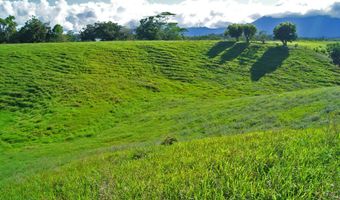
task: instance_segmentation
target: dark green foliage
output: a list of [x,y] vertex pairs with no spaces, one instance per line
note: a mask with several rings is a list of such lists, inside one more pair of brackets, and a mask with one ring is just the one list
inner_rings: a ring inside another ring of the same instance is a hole
[[327,50],[329,54],[332,59],[334,64],[339,66],[340,64],[340,43],[335,43],[337,44],[332,44],[328,45]]
[[176,24],[178,23],[168,23],[169,16],[170,17],[176,15],[168,12],[164,12],[160,14],[155,16],[151,16],[144,19],[140,20],[140,24],[137,28],[136,31],[136,35],[137,39],[144,40],[179,40],[184,38],[183,33],[186,29],[181,28]]
[[274,32],[273,30],[274,35],[274,39],[280,40],[283,44],[286,47],[288,42],[292,42],[296,40],[298,36],[297,37],[297,32],[296,25],[290,22],[284,22],[275,27]]
[[45,42],[49,29],[48,24],[44,23],[35,17],[32,17],[31,19],[26,22],[24,26],[20,29],[17,35],[17,40],[23,43],[28,43]]
[[243,27],[243,32],[247,42],[248,44],[250,41],[255,35],[257,31],[257,29],[255,25],[251,24],[244,24]]
[[136,150],[136,151],[132,153],[132,158],[133,160],[137,160],[145,158],[147,156],[147,152],[146,152],[142,150]]
[[16,32],[16,28],[17,24],[14,20],[15,20],[15,17],[13,16],[9,16],[4,19],[0,18],[0,43],[7,43],[14,39],[13,36],[14,36]]
[[96,37],[96,29],[95,25],[89,24],[84,28],[83,29],[80,33],[80,37],[82,41],[95,41]]
[[60,42],[64,41],[64,37],[63,33],[64,31],[62,26],[58,24],[56,24],[53,28],[48,31],[46,40],[50,42]]
[[27,21],[23,27],[18,31],[17,38],[18,41],[24,43],[29,43],[42,42],[46,41],[46,39],[49,29],[48,24],[46,24],[41,21],[35,17],[32,17],[31,19]]
[[179,141],[174,137],[171,137],[169,136],[167,137],[163,140],[161,144],[167,146],[173,145],[175,143]]
[[243,25],[239,24],[232,24],[228,26],[226,31],[225,34],[225,35],[229,35],[231,37],[236,39],[236,41],[239,41],[239,38],[242,36],[243,32]]
[[136,35],[138,39],[145,40],[160,40],[161,38],[162,28],[165,23],[162,17],[152,16],[149,17],[141,20],[140,19],[140,24],[137,28],[136,31]]
[[101,23],[97,23],[95,24],[96,28],[96,34],[97,38],[99,38],[103,41],[109,41],[116,40],[121,38],[121,32],[122,26],[121,26],[116,23],[110,22],[105,22]]
[[80,37],[82,41],[94,41],[95,39],[99,39],[103,41],[107,41],[120,40],[126,39],[128,37],[127,32],[122,32],[123,28],[123,27],[117,24],[110,21],[108,22],[99,22],[92,25],[92,24],[87,25],[80,33]]
[[48,23],[44,23],[35,17],[34,16],[26,22],[24,26],[19,29],[19,31],[16,30],[17,23],[14,20],[16,19],[12,16],[2,19],[0,17],[0,43],[27,43],[50,42],[58,42],[69,41],[73,42],[79,40],[77,35],[76,35],[71,31],[66,35],[64,35],[64,31],[62,26],[60,24],[56,24],[53,28],[49,27]]

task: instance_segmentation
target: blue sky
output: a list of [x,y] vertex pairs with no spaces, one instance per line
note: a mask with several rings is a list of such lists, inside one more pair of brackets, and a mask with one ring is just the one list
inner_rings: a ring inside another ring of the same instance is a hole
[[19,23],[22,24],[33,15],[46,22],[50,22],[51,25],[58,24],[62,24],[66,30],[79,30],[87,24],[99,21],[113,21],[128,26],[136,26],[141,18],[159,13],[164,11],[168,11],[177,14],[172,20],[177,22],[184,27],[195,27],[199,26],[214,27],[225,27],[230,22],[240,23],[251,22],[263,16],[275,16],[291,14],[307,14],[311,12],[325,14],[340,18],[340,0],[91,0],[93,1],[85,0],[0,0],[0,17],[5,17],[9,15],[14,15]]

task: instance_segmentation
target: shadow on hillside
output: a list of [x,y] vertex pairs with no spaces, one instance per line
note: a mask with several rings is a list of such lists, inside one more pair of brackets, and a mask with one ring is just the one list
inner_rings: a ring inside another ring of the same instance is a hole
[[221,59],[220,64],[222,64],[228,61],[231,61],[238,57],[239,55],[243,53],[245,49],[250,45],[246,43],[235,43],[232,47],[227,50],[221,55]]
[[259,60],[255,63],[254,64],[251,69],[251,77],[252,81],[258,81],[264,76],[269,73],[273,72],[282,65],[283,62],[287,59],[289,55],[289,51],[288,48],[282,47],[272,47],[267,50]]
[[208,51],[208,53],[207,54],[209,58],[213,58],[217,56],[221,53],[227,49],[231,47],[235,44],[235,42],[227,41],[221,41],[217,43]]
[[255,60],[256,61],[258,57],[257,56],[259,51],[262,47],[258,45],[251,45],[241,54],[243,55],[238,58],[239,62],[239,64],[242,65],[246,64]]

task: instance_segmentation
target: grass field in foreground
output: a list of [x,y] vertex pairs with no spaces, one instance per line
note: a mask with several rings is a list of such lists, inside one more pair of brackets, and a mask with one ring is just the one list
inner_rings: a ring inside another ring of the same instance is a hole
[[[278,47],[274,44],[250,44],[221,41],[206,41],[148,42],[138,41],[134,42],[117,42],[0,45],[0,184],[9,196],[7,185],[18,183],[18,189],[23,188],[21,180],[27,177],[32,178],[43,172],[49,172],[76,160],[80,160],[115,149],[131,151],[140,146],[151,148],[167,136],[175,137],[182,141],[189,141],[193,139],[263,131],[304,132],[306,130],[317,131],[328,125],[330,116],[338,123],[340,116],[340,69],[332,64],[329,58],[322,53],[312,50],[318,46],[324,47],[326,43],[312,42],[305,42],[297,46],[292,45],[287,48]],[[40,183],[37,179],[38,188]]]
[[336,199],[340,198],[339,187],[340,175],[339,166],[340,162],[338,158],[340,152],[339,143],[339,131],[334,124],[325,129],[302,130],[298,131],[289,130],[277,132],[273,131],[212,138],[176,144],[172,146],[154,146],[101,154],[71,164],[60,169],[45,172],[33,178],[22,180],[1,189],[0,198],[28,199]]

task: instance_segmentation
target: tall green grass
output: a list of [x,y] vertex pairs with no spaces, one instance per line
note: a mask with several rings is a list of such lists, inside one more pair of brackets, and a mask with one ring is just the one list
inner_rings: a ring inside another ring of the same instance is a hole
[[122,151],[99,154],[56,170],[45,172],[36,177],[22,180],[1,189],[0,198],[21,199],[336,199],[340,198],[339,187],[339,130],[334,127],[330,129],[272,131],[240,135],[212,138],[176,144],[172,146],[161,146],[138,148]]

